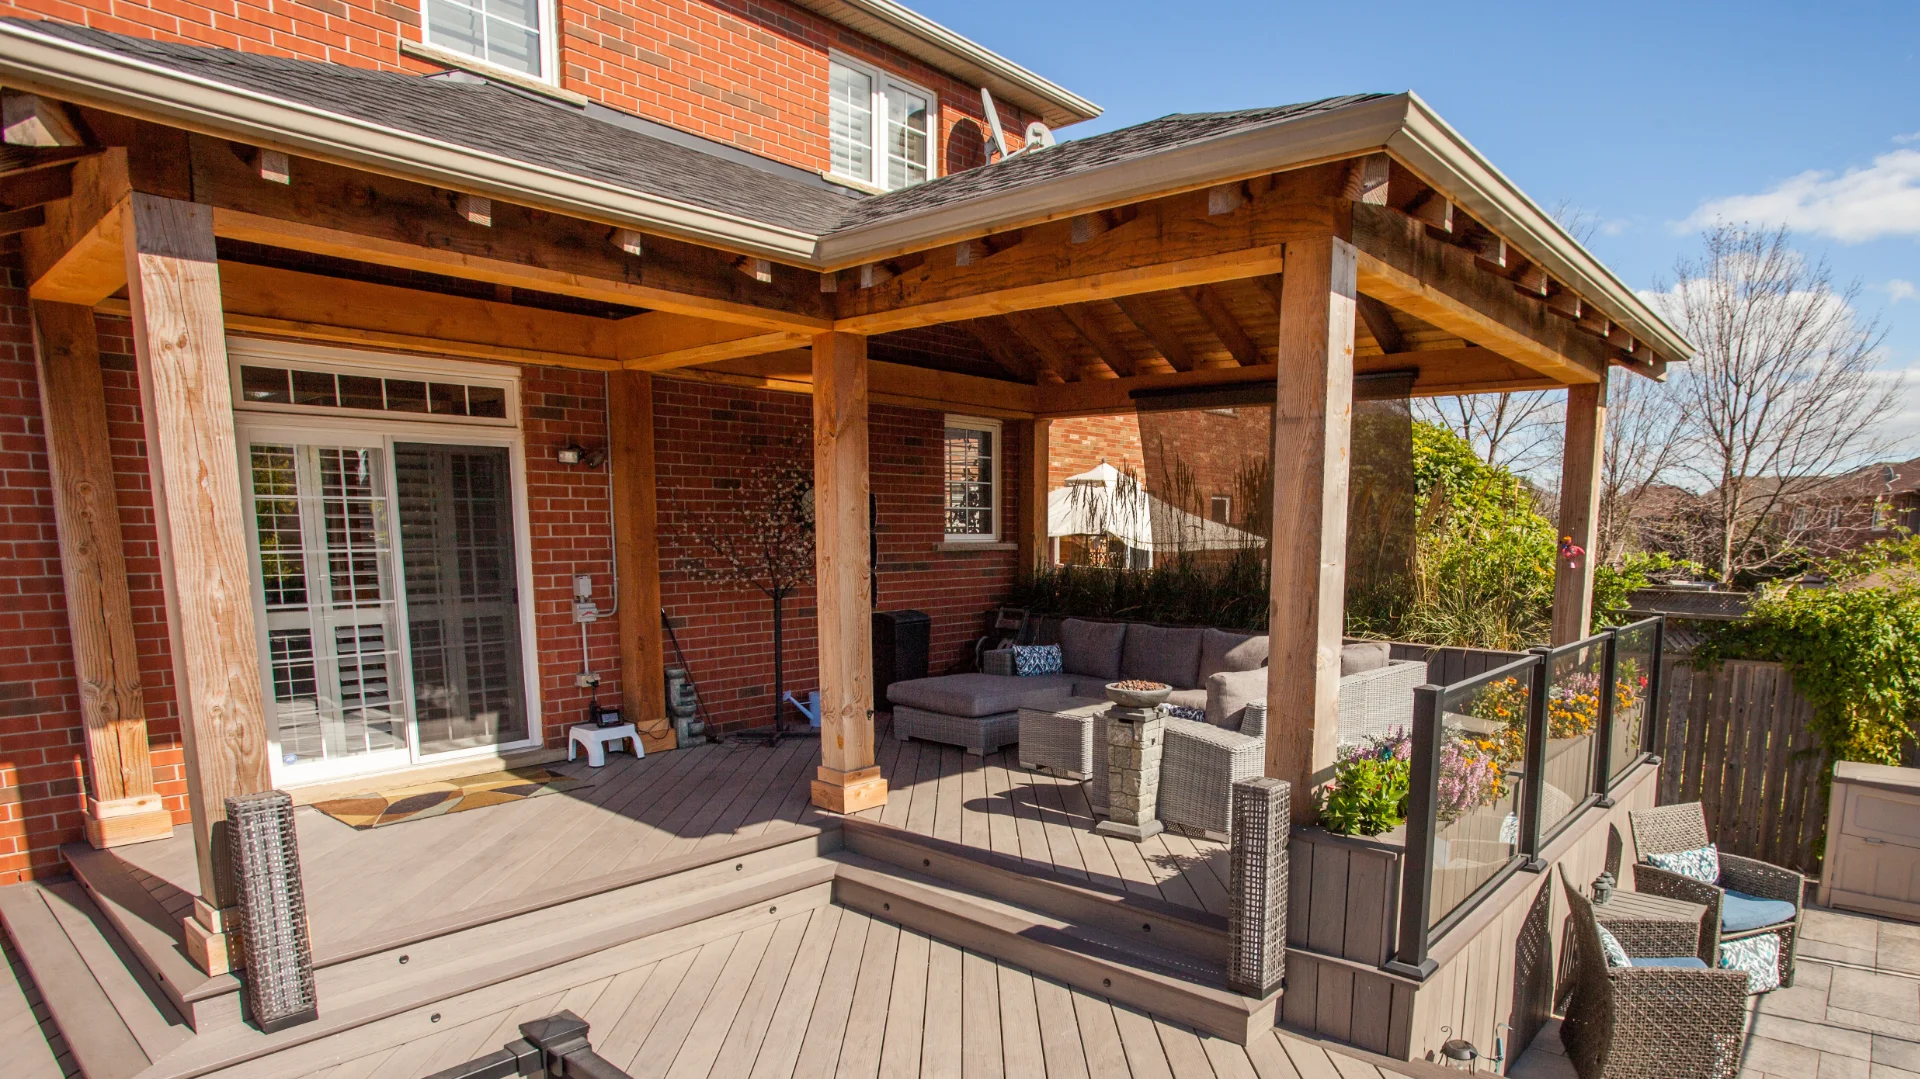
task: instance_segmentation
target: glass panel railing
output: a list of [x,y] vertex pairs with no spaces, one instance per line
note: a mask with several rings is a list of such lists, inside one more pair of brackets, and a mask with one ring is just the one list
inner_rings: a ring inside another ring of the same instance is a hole
[[1437,736],[1437,784],[1435,792],[1429,928],[1440,926],[1485,886],[1514,866],[1522,849],[1522,811],[1526,774],[1528,716],[1536,658],[1529,658],[1448,687],[1442,696]]
[[1650,750],[1650,743],[1656,650],[1658,643],[1659,619],[1648,619],[1620,628],[1616,633],[1613,687],[1614,693],[1609,759],[1609,786],[1638,762],[1642,755]]
[[1547,654],[1546,740],[1542,757],[1540,817],[1542,840],[1552,837],[1582,808],[1593,790],[1595,767],[1595,746],[1602,710],[1603,673],[1607,638],[1603,635],[1565,646]]

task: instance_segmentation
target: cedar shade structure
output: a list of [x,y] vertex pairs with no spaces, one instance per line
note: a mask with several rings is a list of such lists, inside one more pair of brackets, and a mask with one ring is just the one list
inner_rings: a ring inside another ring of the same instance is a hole
[[[95,830],[107,833],[153,808],[139,693],[113,689],[130,666],[124,575],[89,557],[88,530],[114,527],[86,509],[85,487],[113,489],[100,452],[91,323],[74,308],[130,313],[134,329],[201,882],[189,936],[204,968],[220,971],[231,876],[216,838],[223,800],[270,783],[224,335],[230,333],[612,372],[622,603],[658,606],[650,380],[667,376],[814,395],[823,733],[814,804],[847,813],[884,803],[887,788],[874,763],[866,519],[868,406],[887,402],[1006,418],[1020,446],[1043,450],[1051,418],[1130,411],[1143,396],[1252,394],[1275,405],[1268,774],[1296,784],[1296,814],[1333,764],[1351,408],[1357,374],[1399,372],[1418,395],[1569,388],[1562,532],[1590,549],[1608,377],[1659,377],[1691,347],[1413,94],[1361,95],[1245,112],[1174,116],[1025,154],[884,195],[866,196],[701,152],[513,90],[143,41],[51,23],[0,21],[0,80],[23,112],[56,119],[0,156],[0,224],[20,237],[35,305],[45,393],[77,408],[73,437],[51,438],[78,663],[108,688],[86,715]],[[658,716],[661,640],[646,623],[623,647],[631,716]],[[1556,641],[1579,638],[1591,613],[1591,564],[1562,566],[1553,621]],[[1045,551],[1043,464],[1021,493],[1021,558]],[[496,300],[420,286],[433,278],[498,285]]]

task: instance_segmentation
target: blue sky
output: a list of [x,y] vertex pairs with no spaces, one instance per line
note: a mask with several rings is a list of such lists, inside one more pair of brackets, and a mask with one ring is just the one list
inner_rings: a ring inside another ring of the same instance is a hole
[[1348,5],[1259,2],[1143,3],[1132,0],[908,0],[912,7],[1105,106],[1103,118],[1063,130],[1063,136],[1093,133],[1174,112],[1229,109],[1305,100],[1348,92],[1414,90],[1534,198],[1549,209],[1566,199],[1602,222],[1589,247],[1632,286],[1649,289],[1698,244],[1688,223],[1706,212],[1788,218],[1803,252],[1828,259],[1841,283],[1860,281],[1859,311],[1887,325],[1886,369],[1909,372],[1898,429],[1909,455],[1920,454],[1920,3],[1620,2],[1597,5],[1375,3]]

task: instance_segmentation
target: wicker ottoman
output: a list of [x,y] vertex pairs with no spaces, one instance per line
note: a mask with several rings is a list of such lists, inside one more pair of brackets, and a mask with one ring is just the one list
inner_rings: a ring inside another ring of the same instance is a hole
[[1020,723],[1017,710],[976,717],[954,716],[896,704],[893,708],[893,729],[897,738],[903,741],[916,738],[957,746],[974,755],[984,756],[1018,740]]
[[1042,706],[1021,708],[1018,712],[1018,762],[1021,768],[1085,780],[1092,775],[1094,762],[1094,731],[1101,726],[1096,719],[1111,706],[1107,701],[1093,698],[1070,697]]

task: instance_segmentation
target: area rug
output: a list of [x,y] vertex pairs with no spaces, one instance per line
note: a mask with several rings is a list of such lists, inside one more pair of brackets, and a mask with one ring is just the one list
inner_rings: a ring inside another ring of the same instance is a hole
[[363,830],[518,801],[578,789],[591,782],[535,766],[487,773],[468,777],[410,785],[313,803],[316,809],[352,827]]

